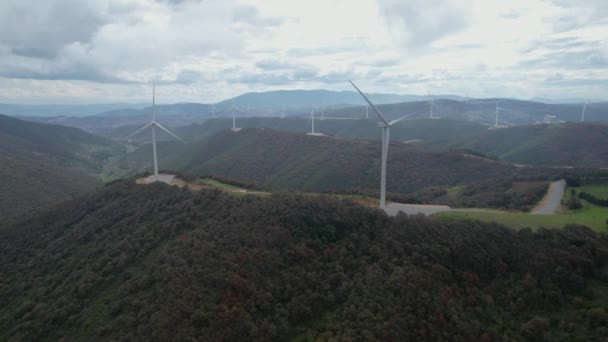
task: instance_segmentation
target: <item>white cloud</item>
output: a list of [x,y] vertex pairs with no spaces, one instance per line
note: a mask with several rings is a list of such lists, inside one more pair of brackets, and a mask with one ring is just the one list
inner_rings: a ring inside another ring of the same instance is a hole
[[357,78],[366,91],[396,93],[451,93],[473,96],[585,96],[590,92],[608,91],[608,7],[605,1],[546,0],[542,1],[512,0],[507,2],[495,0],[307,0],[204,0],[65,0],[45,1],[0,2],[0,101],[83,101],[148,100],[146,82],[156,80],[170,101],[216,101],[242,92],[297,88],[349,89],[346,78]]

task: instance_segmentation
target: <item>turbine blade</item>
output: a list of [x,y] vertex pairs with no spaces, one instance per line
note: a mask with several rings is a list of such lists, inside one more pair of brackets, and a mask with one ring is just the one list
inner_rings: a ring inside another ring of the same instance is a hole
[[418,112],[414,112],[414,113],[409,114],[397,119],[393,120],[388,123],[389,125],[389,126],[401,121],[407,118],[416,114]]
[[175,138],[184,143],[185,143],[185,141],[177,136],[161,125],[157,123],[153,123],[157,126]]
[[151,126],[154,123],[149,123],[144,126],[133,132],[125,137],[126,138],[128,138],[138,133]]
[[365,100],[376,113],[381,119],[385,124],[390,125],[390,124],[386,118],[384,116],[370,101],[356,85],[350,80],[349,81],[353,86]]

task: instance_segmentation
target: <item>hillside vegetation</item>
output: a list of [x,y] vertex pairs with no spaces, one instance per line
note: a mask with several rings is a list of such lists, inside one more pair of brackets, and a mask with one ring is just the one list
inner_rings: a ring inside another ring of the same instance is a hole
[[20,222],[8,223],[0,231],[0,340],[203,340],[226,341],[259,340],[378,340],[479,341],[600,340],[608,335],[607,289],[608,237],[574,225],[563,230],[517,231],[493,224],[455,222],[443,223],[418,216],[389,218],[380,211],[325,197],[286,195],[233,197],[215,190],[191,192],[158,184],[143,186],[121,181],[92,196],[60,206]]
[[469,149],[489,155],[496,156],[501,159],[517,163],[533,165],[545,165],[587,167],[608,167],[608,124],[596,123],[565,123],[556,125],[539,125],[523,126],[491,130],[475,134],[454,143],[452,147]]
[[56,125],[36,123],[17,119],[6,116],[0,114],[0,154],[22,158],[38,159],[62,166],[77,168],[91,172],[98,172],[105,161],[110,157],[122,152],[122,148],[117,144],[105,138],[93,135],[77,128]]
[[[304,191],[317,191],[355,189],[377,189],[379,185],[380,161],[380,144],[375,141],[349,140],[292,133],[263,129],[245,129],[239,132],[222,131],[206,139],[186,145],[179,143],[164,143],[159,149],[162,158],[160,164],[162,168],[194,175],[216,175],[234,178],[276,188]],[[406,144],[392,143],[389,152],[387,179],[387,190],[395,192],[409,192],[433,185],[456,185],[484,179],[540,174],[541,170],[515,167],[510,165],[466,156],[461,153],[426,151]],[[144,162],[150,160],[150,147],[146,146],[131,156]]]
[[44,161],[0,155],[0,195],[0,216],[4,219],[10,216],[21,214],[33,209],[43,207],[83,195],[88,192],[94,191],[96,187],[102,185],[97,180],[81,172],[60,167]]

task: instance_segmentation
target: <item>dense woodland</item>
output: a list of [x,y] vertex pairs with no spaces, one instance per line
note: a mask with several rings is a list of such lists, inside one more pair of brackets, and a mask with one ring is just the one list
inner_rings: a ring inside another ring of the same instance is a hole
[[531,125],[491,130],[471,135],[458,141],[454,141],[450,146],[470,149],[479,152],[497,157],[503,160],[530,165],[588,167],[608,167],[608,124],[595,122],[588,123],[567,123],[556,125]]
[[0,237],[0,340],[22,341],[41,340],[270,340],[499,341],[605,341],[608,334],[608,237],[579,226],[569,226],[560,230],[516,231],[498,225],[476,222],[440,222],[417,216],[389,218],[378,210],[326,197],[286,194],[258,197],[236,197],[215,190],[192,192],[157,184],[142,186],[121,180],[93,195],[14,222],[2,222]]
[[79,171],[63,168],[47,162],[32,159],[7,156],[0,154],[0,199],[0,218],[5,219],[9,216],[19,215],[31,210],[74,198],[93,191],[102,184],[97,180]]
[[103,164],[107,159],[124,151],[120,145],[102,137],[91,134],[77,128],[48,124],[37,123],[16,119],[0,114],[0,155],[7,155],[15,157],[42,160],[63,167],[77,168],[89,172],[99,172]]
[[[266,129],[244,129],[239,132],[222,131],[206,139],[185,145],[177,142],[162,144],[159,148],[161,167],[193,175],[219,175],[274,188],[300,191],[361,190],[377,190],[379,186],[380,162],[380,144],[375,141],[353,140],[314,136]],[[507,164],[465,155],[459,152],[429,151],[405,144],[392,143],[389,152],[387,178],[387,188],[389,192],[407,193],[431,186],[448,186],[465,184],[474,181],[525,175],[538,175],[555,174],[562,171],[548,170],[537,168],[520,168]],[[146,146],[129,156],[133,168],[149,166],[150,147]]]

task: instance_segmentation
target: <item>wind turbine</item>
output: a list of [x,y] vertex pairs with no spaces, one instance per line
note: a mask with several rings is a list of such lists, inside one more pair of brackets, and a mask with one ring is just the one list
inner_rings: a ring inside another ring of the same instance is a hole
[[215,108],[215,104],[213,104],[212,107],[212,118],[216,118]]
[[583,107],[581,115],[581,122],[584,122],[586,108],[589,106],[589,102],[586,100]]
[[[431,99],[428,103],[430,107],[430,119],[439,119],[439,117],[435,117],[434,114],[434,108],[436,108],[435,100],[431,98]],[[429,91],[427,89],[428,96],[430,97],[431,95]]]
[[390,121],[388,121],[385,117],[370,101],[363,93],[353,82],[349,80],[352,85],[359,93],[365,100],[382,121],[377,124],[382,128],[382,153],[381,176],[380,203],[380,208],[385,210],[386,206],[386,173],[387,161],[388,149],[390,138],[390,127],[396,123],[406,118],[416,114],[416,112],[409,114],[397,119]]
[[178,140],[185,143],[185,141],[180,138],[158,123],[156,122],[155,101],[155,86],[153,83],[153,100],[152,117],[152,121],[129,135],[125,138],[129,138],[144,130],[149,127],[151,127],[152,133],[153,162],[154,172],[153,181],[157,181],[159,179],[157,158],[156,139],[156,126],[169,134]]
[[366,110],[366,119],[369,119],[369,105],[366,104],[365,106]]
[[236,127],[236,110],[240,110],[235,106],[233,102],[232,105],[230,109],[232,110],[232,126],[231,131],[236,132],[240,131],[242,129]]
[[499,128],[498,123],[499,110],[500,111],[505,111],[505,109],[504,108],[500,108],[498,105],[499,102],[504,102],[502,101],[496,101],[495,119],[495,123],[494,128]]
[[309,120],[311,123],[311,132],[309,133],[307,133],[307,135],[318,136],[324,135],[321,133],[317,133],[316,134],[314,125],[315,117],[315,113],[314,106],[311,111],[310,117]]

